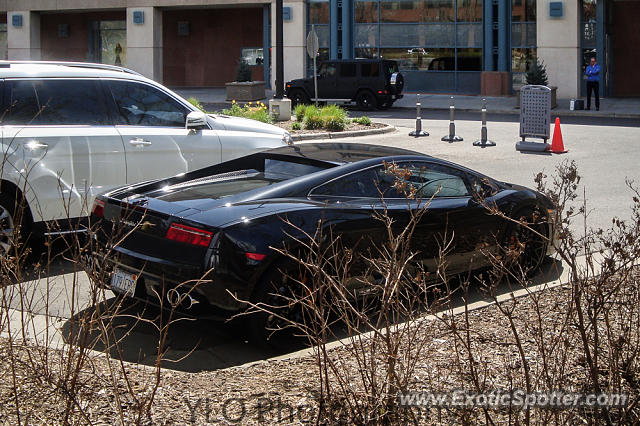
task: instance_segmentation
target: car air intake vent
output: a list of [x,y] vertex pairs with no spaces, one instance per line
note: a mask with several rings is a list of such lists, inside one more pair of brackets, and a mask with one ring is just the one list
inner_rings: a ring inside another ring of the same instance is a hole
[[247,170],[235,171],[201,178],[169,186],[164,190],[173,190],[178,189],[189,186],[203,184],[218,182],[235,179],[241,176],[246,177],[250,177],[259,174],[258,170],[252,169]]

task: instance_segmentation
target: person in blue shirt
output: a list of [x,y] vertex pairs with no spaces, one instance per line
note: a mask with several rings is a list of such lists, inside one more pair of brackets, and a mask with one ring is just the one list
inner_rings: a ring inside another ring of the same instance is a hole
[[590,61],[590,65],[586,67],[585,73],[587,80],[587,110],[590,110],[591,102],[591,91],[593,90],[595,94],[595,102],[596,110],[599,110],[599,88],[600,70],[600,66],[596,62],[596,58],[592,57]]

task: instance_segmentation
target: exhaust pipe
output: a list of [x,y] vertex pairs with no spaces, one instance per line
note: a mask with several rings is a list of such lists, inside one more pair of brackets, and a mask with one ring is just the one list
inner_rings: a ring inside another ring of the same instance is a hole
[[173,289],[169,289],[166,295],[166,299],[173,309],[179,306],[187,310],[192,309],[193,305],[199,302],[195,299],[188,293],[179,293],[176,289],[172,288]]

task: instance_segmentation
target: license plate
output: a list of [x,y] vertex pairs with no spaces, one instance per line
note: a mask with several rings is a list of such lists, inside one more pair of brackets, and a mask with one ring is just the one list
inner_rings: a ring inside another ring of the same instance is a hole
[[115,269],[111,281],[111,287],[113,291],[129,296],[133,297],[135,293],[135,289],[137,277],[136,275],[127,272],[119,269]]

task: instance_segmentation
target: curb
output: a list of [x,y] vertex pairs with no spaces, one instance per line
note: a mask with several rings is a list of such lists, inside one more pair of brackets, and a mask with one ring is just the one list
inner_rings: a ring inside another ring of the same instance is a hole
[[[635,119],[640,119],[640,114],[621,113],[609,112],[598,112],[572,111],[568,110],[558,111],[551,110],[551,116],[557,116],[561,117],[565,116],[578,117],[616,118]],[[517,115],[521,114],[518,108],[514,108],[512,109],[487,109],[487,114],[496,114]],[[448,111],[448,108],[430,107],[421,106],[421,111]],[[456,112],[471,112],[480,113],[481,109],[463,108],[456,107]],[[397,109],[411,110],[415,111],[415,106],[393,106]]]
[[291,136],[293,141],[302,141],[320,139],[335,139],[351,137],[356,137],[389,133],[397,130],[394,126],[386,124],[385,127],[373,129],[358,130],[354,131],[334,132],[310,133],[292,134]]

